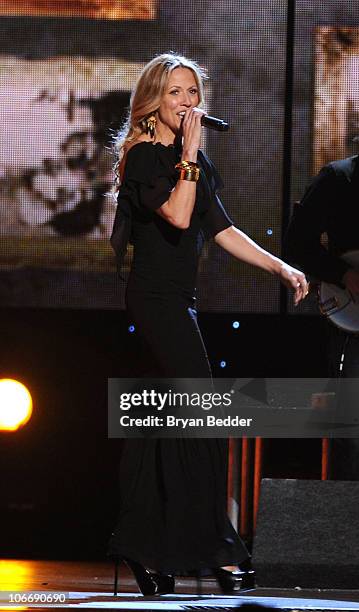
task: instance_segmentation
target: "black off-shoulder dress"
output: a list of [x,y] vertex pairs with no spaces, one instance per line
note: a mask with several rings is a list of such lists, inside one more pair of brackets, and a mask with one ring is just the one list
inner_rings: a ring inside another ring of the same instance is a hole
[[[118,207],[111,241],[120,266],[129,240],[134,245],[134,255],[126,293],[126,305],[131,321],[147,346],[149,363],[155,364],[156,375],[170,377],[207,378],[211,376],[210,366],[198,325],[194,303],[198,261],[204,240],[233,225],[216,193],[223,185],[220,177],[211,161],[200,150],[198,158],[201,174],[197,186],[196,201],[189,228],[183,231],[171,225],[154,212],[167,200],[178,179],[175,164],[180,160],[181,152],[173,146],[144,142],[136,145],[128,152],[123,180],[118,198]],[[249,553],[232,526],[226,512],[227,441],[222,439],[181,439],[132,439],[126,441],[120,468],[121,506],[119,521],[110,541],[109,553],[128,557],[158,571],[173,572],[204,569],[245,562]]]

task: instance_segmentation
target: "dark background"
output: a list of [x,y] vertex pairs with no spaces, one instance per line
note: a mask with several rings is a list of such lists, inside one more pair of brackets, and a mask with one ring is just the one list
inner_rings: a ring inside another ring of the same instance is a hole
[[[81,295],[89,301],[82,310],[56,307],[56,284],[52,308],[7,308],[5,299],[0,312],[1,377],[17,378],[28,386],[34,398],[34,416],[20,432],[0,435],[1,472],[0,535],[3,556],[86,558],[102,558],[118,509],[117,471],[122,441],[107,440],[107,377],[129,375],[133,360],[146,360],[137,350],[136,334],[130,334],[125,314],[108,300],[114,280],[103,279],[73,283],[69,274],[69,295]],[[240,227],[273,252],[280,253],[284,201],[283,196],[283,153],[286,85],[285,80],[287,4],[284,0],[202,2],[168,1],[159,4],[159,18],[154,23],[104,22],[72,19],[0,18],[1,53],[16,53],[24,57],[49,57],[67,52],[96,56],[106,52],[136,61],[146,61],[156,53],[173,48],[206,64],[212,77],[212,113],[228,118],[233,127],[230,140],[209,134],[206,148],[222,172],[226,185],[224,196],[227,208]],[[326,376],[326,324],[308,305],[291,314],[281,307],[278,283],[237,263],[233,265],[213,247],[211,269],[217,271],[215,287],[205,269],[200,284],[200,321],[215,376],[235,377],[256,376]],[[321,24],[359,26],[358,2],[332,0],[308,2],[297,0],[295,16],[291,188],[292,200],[298,199],[311,174],[313,86],[313,28]],[[314,478],[320,477],[320,440],[268,440],[265,444],[264,476]],[[6,296],[9,277],[1,275],[2,294]],[[93,308],[105,291],[107,300],[103,307]],[[28,271],[17,272],[16,282],[21,283]],[[119,307],[121,300],[121,287],[115,295]],[[234,320],[241,321],[237,331],[231,326]],[[270,238],[265,232],[269,226],[275,230]],[[209,300],[216,288],[216,304]],[[219,367],[222,360],[226,361],[226,368]]]

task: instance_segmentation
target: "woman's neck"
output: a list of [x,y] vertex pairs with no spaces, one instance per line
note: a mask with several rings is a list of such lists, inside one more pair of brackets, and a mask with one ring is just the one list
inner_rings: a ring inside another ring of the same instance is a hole
[[155,137],[154,139],[154,143],[160,143],[166,146],[173,145],[175,141],[175,135],[162,134],[156,131]]
[[175,133],[165,125],[157,119],[157,124],[156,126],[154,142],[159,142],[166,146],[173,145],[177,137]]

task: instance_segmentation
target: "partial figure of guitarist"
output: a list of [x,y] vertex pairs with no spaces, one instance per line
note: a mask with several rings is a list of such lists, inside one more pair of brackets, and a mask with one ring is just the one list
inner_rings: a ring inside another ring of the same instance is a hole
[[[333,284],[346,290],[359,307],[359,270],[354,267],[342,258],[348,251],[359,251],[359,155],[332,162],[325,166],[311,182],[302,199],[296,206],[286,235],[285,246],[285,254],[287,258],[301,267],[305,273],[320,281]],[[359,377],[359,334],[351,333],[338,328],[328,322],[329,376],[355,378]],[[333,448],[332,477],[345,480],[359,480],[359,440],[334,440]]]

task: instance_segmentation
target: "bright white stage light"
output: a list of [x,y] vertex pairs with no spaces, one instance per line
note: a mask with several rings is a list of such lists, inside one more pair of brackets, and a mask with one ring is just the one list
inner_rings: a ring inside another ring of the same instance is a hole
[[30,419],[32,412],[32,400],[31,395],[27,388],[21,383],[15,380],[9,379],[0,379],[0,430],[5,431],[14,431],[24,424]]

